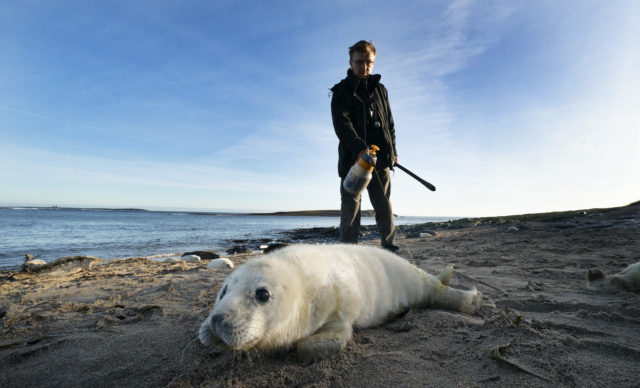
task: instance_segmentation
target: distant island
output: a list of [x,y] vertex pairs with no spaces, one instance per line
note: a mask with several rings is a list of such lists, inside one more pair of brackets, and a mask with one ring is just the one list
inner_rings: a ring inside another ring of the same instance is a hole
[[67,207],[54,205],[52,206],[34,206],[25,205],[21,206],[0,206],[0,209],[7,210],[50,210],[73,211],[128,211],[149,212],[149,210],[138,208],[116,208],[94,207]]

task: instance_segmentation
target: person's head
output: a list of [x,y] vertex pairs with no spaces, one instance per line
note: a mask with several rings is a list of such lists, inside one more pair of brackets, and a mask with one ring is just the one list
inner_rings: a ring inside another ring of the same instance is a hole
[[349,48],[350,61],[349,61],[352,72],[359,78],[365,78],[370,75],[374,65],[376,56],[376,51],[375,47],[371,41],[367,41],[361,40]]

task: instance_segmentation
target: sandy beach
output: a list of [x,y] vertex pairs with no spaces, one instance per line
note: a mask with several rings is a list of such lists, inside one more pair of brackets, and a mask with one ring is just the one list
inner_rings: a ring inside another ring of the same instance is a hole
[[[449,264],[456,266],[451,285],[461,288],[477,287],[485,296],[480,311],[474,316],[434,309],[415,309],[379,327],[355,331],[354,338],[340,354],[308,365],[297,360],[293,352],[275,355],[248,352],[214,351],[198,343],[197,330],[210,311],[222,280],[231,269],[206,269],[207,262],[167,264],[138,258],[96,264],[89,269],[43,274],[0,272],[0,386],[153,386],[316,387],[531,386],[605,386],[640,387],[640,293],[601,294],[585,288],[587,269],[598,268],[613,274],[640,260],[640,202],[625,207],[507,217],[472,219],[399,228],[400,255],[430,273],[436,273]],[[252,255],[230,256],[236,266],[251,259]]]

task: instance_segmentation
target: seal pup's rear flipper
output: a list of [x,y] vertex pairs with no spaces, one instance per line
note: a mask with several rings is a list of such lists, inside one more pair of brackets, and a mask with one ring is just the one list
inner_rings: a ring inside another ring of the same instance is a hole
[[454,268],[453,265],[449,265],[449,266],[445,268],[442,272],[437,275],[437,279],[444,285],[448,285],[452,277]]
[[457,289],[444,285],[442,285],[434,290],[433,306],[439,308],[462,312],[468,314],[474,314],[480,307],[482,299],[482,295],[475,287],[469,291]]

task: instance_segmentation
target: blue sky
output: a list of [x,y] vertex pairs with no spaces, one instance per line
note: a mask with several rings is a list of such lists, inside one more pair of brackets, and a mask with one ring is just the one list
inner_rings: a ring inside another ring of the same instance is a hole
[[[640,1],[374,1],[270,2],[230,1],[22,1],[4,5],[0,10],[0,205],[35,205],[137,207],[151,209],[239,210],[267,211],[339,208],[337,165],[337,140],[331,124],[328,89],[344,77],[348,66],[348,47],[360,39],[372,40],[378,51],[375,69],[388,89],[396,126],[399,162],[438,187],[431,193],[399,170],[392,178],[392,202],[396,214],[423,216],[485,216],[624,205],[640,199]],[[363,208],[372,208],[365,198]]]

